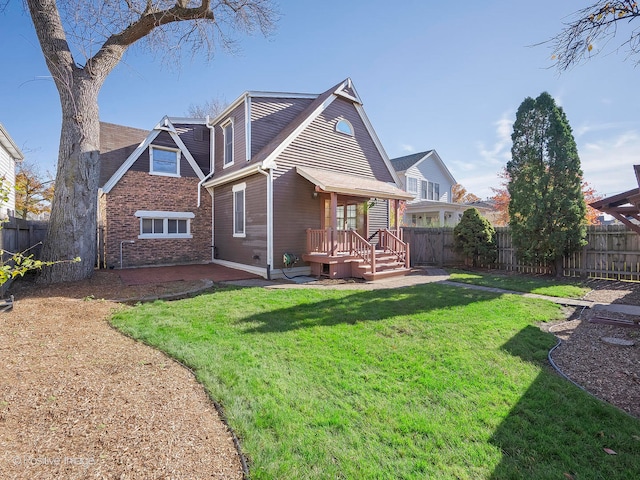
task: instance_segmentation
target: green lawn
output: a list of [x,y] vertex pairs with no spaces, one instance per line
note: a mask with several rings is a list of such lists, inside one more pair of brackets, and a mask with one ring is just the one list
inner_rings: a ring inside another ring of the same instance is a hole
[[[301,289],[279,290],[228,288],[187,300],[140,305],[116,315],[112,323],[124,332],[157,347],[190,366],[213,398],[221,403],[249,461],[252,479],[346,478],[351,479],[447,478],[466,479],[564,479],[568,473],[576,479],[632,479],[640,470],[640,422],[595,399],[554,374],[546,364],[546,354],[556,340],[534,325],[560,316],[559,306],[546,301],[431,284],[395,290],[359,291]],[[607,455],[602,448],[612,448],[618,455]]]
[[508,275],[500,273],[472,272],[457,270],[450,271],[450,280],[457,282],[499,288],[519,292],[531,293],[555,297],[570,298],[581,298],[590,291],[590,288],[582,286],[579,282],[571,281],[558,280],[547,277],[520,275]]

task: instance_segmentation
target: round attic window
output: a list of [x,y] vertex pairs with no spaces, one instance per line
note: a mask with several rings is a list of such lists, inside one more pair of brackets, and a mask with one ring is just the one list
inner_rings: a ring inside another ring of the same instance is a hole
[[353,126],[348,121],[344,119],[339,119],[341,120],[338,120],[335,127],[336,131],[347,135],[352,136],[354,135]]

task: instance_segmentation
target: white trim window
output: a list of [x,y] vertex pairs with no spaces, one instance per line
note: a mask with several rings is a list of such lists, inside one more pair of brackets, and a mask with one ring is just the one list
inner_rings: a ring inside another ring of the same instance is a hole
[[180,161],[181,153],[179,149],[151,145],[149,148],[149,155],[150,173],[156,175],[172,176],[179,177],[180,175]]
[[406,178],[407,182],[407,192],[415,194],[419,193],[418,192],[418,182],[417,178],[413,177],[408,177]]
[[439,201],[440,199],[439,188],[439,184],[437,183],[429,182],[429,190],[428,194],[429,196],[429,200],[434,200]]
[[428,181],[424,180],[422,180],[421,183],[421,200],[427,200],[428,198],[428,189],[429,185]]
[[230,119],[221,125],[223,132],[224,141],[223,142],[223,168],[229,167],[234,164],[234,123],[232,119]]
[[139,239],[156,239],[160,238],[175,239],[187,239],[192,238],[190,227],[191,221],[195,215],[191,212],[146,211],[135,211],[135,216],[139,218],[140,222],[140,230]]
[[339,119],[336,123],[335,128],[336,132],[337,132],[350,136],[354,136],[354,130],[352,125],[348,120],[344,119]]
[[246,237],[246,204],[245,199],[246,183],[237,184],[232,187],[233,199],[233,237]]

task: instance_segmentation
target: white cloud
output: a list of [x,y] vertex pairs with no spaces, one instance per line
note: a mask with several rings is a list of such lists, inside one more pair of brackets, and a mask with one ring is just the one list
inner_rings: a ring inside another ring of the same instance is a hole
[[622,132],[617,132],[612,136],[595,139],[591,139],[582,146],[578,141],[578,148],[584,177],[600,194],[610,195],[622,192],[638,186],[633,171],[633,165],[640,162],[640,132],[629,130]]
[[408,144],[401,144],[400,147],[401,151],[408,153],[412,153],[416,151],[416,150],[412,145]]
[[484,161],[491,165],[501,165],[510,159],[511,138],[511,134],[513,122],[509,113],[504,113],[500,119],[494,123],[496,136],[496,140],[491,147],[487,147],[484,143],[480,142],[478,145],[479,154]]

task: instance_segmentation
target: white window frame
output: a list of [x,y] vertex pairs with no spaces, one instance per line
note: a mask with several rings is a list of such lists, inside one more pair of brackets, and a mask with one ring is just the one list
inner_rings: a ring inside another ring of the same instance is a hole
[[[245,182],[237,184],[232,187],[233,205],[233,237],[242,238],[246,238],[246,184]],[[237,214],[237,193],[242,191],[242,228],[240,232],[236,222]]]
[[[191,224],[191,220],[196,216],[191,212],[150,211],[137,210],[134,215],[139,218],[140,232],[138,236],[139,239],[189,239],[193,237],[190,230]],[[143,220],[162,220],[163,224],[163,229],[162,233],[143,233]],[[169,220],[186,220],[186,233],[168,233],[168,224]]]
[[439,189],[439,183],[429,182],[429,186],[428,193],[429,199],[432,200],[438,201],[440,200]]
[[[418,180],[417,178],[408,176],[407,178],[406,176],[407,188],[407,192],[417,195],[418,193]],[[411,186],[411,181],[415,182],[415,183],[412,190]]]
[[[220,125],[223,131],[223,168],[227,168],[234,165],[235,159],[235,143],[234,139],[235,131],[235,127],[233,119],[229,119]],[[227,127],[231,127],[231,158],[229,162],[227,162]]]
[[[149,145],[149,173],[155,175],[175,177],[180,177],[181,150],[180,149],[161,146],[153,145]],[[153,151],[158,150],[172,152],[176,153],[176,171],[175,173],[156,171],[154,170]]]
[[[335,125],[335,131],[344,135],[350,136],[354,137],[354,129],[352,124],[347,120],[343,118],[339,118],[341,119],[338,119]],[[340,128],[341,125],[344,125],[348,131],[346,131]]]
[[428,200],[429,194],[429,182],[426,180],[421,180],[420,183],[420,199],[423,200]]

